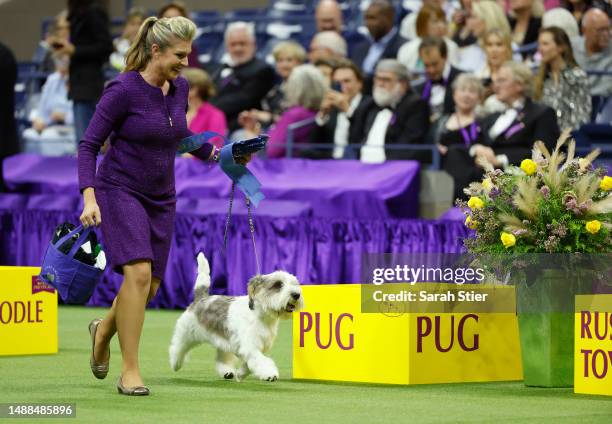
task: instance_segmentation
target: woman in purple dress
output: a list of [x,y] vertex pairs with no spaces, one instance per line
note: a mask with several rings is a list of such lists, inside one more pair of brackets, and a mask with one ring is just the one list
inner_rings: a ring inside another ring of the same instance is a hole
[[[181,69],[187,66],[192,40],[196,32],[195,24],[185,17],[164,18],[160,19],[152,17],[143,22],[136,39],[127,54],[125,71],[107,85],[85,134],[79,145],[78,158],[79,185],[84,197],[84,209],[80,219],[84,226],[101,225],[107,252],[113,269],[124,275],[124,280],[108,314],[104,319],[93,320],[89,326],[92,341],[91,368],[96,378],[105,378],[108,372],[110,339],[118,332],[123,362],[117,388],[120,393],[130,395],[149,395],[149,389],[143,384],[138,361],[138,351],[146,304],[154,297],[164,275],[174,226],[175,202],[174,160],[179,142],[182,138],[192,135],[187,126],[185,114],[189,89],[187,81],[179,76]],[[194,155],[204,160],[218,157],[212,144],[204,144]],[[96,157],[106,138],[110,136],[110,146],[96,174]]]

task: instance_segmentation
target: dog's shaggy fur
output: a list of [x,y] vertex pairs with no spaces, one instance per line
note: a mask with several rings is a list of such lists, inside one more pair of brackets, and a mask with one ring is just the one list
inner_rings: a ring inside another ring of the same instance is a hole
[[207,341],[217,348],[216,368],[219,375],[223,378],[241,380],[251,373],[261,380],[274,381],[280,376],[273,360],[265,355],[271,348],[276,337],[279,319],[291,317],[291,313],[304,307],[301,288],[295,276],[283,271],[276,271],[272,273],[253,277],[248,284],[248,295],[235,297],[214,295],[210,296],[208,292],[210,285],[210,270],[208,262],[203,254],[199,253],[197,258],[198,264],[198,275],[195,286],[194,301],[177,321],[169,350],[171,368],[176,371],[182,367],[187,353],[194,347]]

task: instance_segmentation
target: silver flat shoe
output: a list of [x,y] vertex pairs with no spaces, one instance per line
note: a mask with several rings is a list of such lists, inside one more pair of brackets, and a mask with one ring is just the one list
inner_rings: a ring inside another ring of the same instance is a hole
[[[104,363],[100,363],[96,362],[94,354],[95,350],[95,338],[98,326],[103,319],[95,319],[90,322],[89,327],[88,327],[92,343],[92,349],[90,359],[90,367],[92,372],[95,377],[99,379],[103,379],[107,376],[109,369],[109,362]],[[110,357],[110,347],[109,349],[109,359]]]
[[150,391],[148,387],[144,386],[129,387],[124,387],[122,383],[122,379],[120,375],[117,385],[117,389],[119,394],[130,396],[146,396],[150,395]]

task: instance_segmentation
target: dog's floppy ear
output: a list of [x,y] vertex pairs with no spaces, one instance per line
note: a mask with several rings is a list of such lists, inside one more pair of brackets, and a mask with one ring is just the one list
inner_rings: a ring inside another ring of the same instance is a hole
[[265,280],[262,275],[256,275],[249,280],[248,285],[249,307],[252,311],[254,308],[254,297],[257,291],[262,287]]

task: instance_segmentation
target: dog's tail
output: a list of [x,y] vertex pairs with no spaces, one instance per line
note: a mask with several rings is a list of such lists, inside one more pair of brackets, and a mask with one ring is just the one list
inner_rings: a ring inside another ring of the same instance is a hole
[[197,257],[198,269],[198,274],[194,288],[194,303],[208,296],[209,290],[211,284],[210,273],[210,267],[208,262],[204,254],[200,252]]

